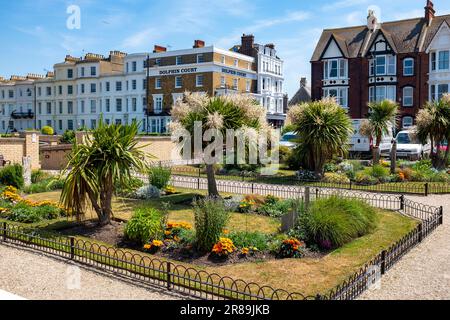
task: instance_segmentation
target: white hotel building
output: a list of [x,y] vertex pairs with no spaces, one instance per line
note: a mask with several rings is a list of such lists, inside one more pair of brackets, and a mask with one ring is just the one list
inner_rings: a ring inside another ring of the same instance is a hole
[[[0,78],[0,133],[5,133],[30,129],[41,129],[45,126],[51,126],[59,135],[67,130],[84,128],[91,129],[96,127],[101,116],[106,123],[117,123],[128,124],[135,120],[142,124],[141,132],[164,133],[170,120],[170,106],[164,103],[163,111],[169,111],[161,116],[153,114],[157,106],[156,96],[161,93],[155,91],[153,72],[162,68],[158,65],[152,65],[153,61],[161,60],[162,55],[170,57],[178,55],[177,51],[129,54],[111,50],[109,57],[96,54],[87,54],[82,58],[66,56],[64,62],[55,64],[53,72],[48,72],[46,76],[32,75],[25,77],[14,76],[7,80]],[[252,44],[252,51],[246,53],[235,50],[221,50],[239,58],[239,63],[249,61],[256,68],[247,72],[256,74],[249,87],[236,76],[231,81],[238,79],[240,91],[252,94],[268,110],[268,121],[278,126],[284,123],[285,116],[283,105],[283,63],[277,56],[273,45],[261,46]],[[171,84],[169,78],[163,80],[169,83],[162,93],[178,97],[184,90],[191,89],[187,82],[181,87]],[[205,85],[223,81],[224,76],[210,79],[206,72],[204,78]],[[195,48],[179,51],[187,53],[187,59],[202,48]],[[220,94],[222,86],[220,84],[213,90],[202,90],[211,94]],[[202,61],[195,61],[192,65],[202,68]],[[163,116],[165,120],[164,125],[155,121]],[[147,93],[147,85],[148,80],[151,82]],[[147,71],[147,58],[150,63]],[[204,42],[197,40],[196,45]],[[226,74],[226,82],[230,75]],[[231,83],[230,88],[237,84]],[[150,100],[147,104],[147,94]],[[193,62],[187,61],[190,66]]]

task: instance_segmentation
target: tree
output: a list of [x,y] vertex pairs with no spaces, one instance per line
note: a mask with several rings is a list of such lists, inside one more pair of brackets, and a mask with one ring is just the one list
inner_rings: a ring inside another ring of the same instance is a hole
[[375,142],[372,149],[373,163],[374,165],[379,163],[380,157],[380,146],[383,136],[389,134],[391,127],[395,125],[398,112],[398,105],[393,101],[386,99],[380,102],[375,102],[369,103],[369,113],[368,118],[363,121],[361,125],[360,132],[363,136],[366,136],[372,139],[374,136]]
[[441,100],[429,102],[419,112],[416,118],[416,122],[417,126],[416,131],[417,136],[420,141],[425,144],[429,139],[431,143],[431,157],[434,169],[445,169],[450,151],[448,147],[445,152],[441,151],[442,144],[445,140],[450,141],[450,94],[445,94]]
[[302,167],[314,171],[317,175],[321,175],[326,161],[337,155],[342,154],[348,151],[348,145],[353,129],[351,120],[344,109],[338,105],[335,99],[326,98],[321,100],[302,104],[291,107],[288,116],[290,122],[294,125],[295,131],[299,137],[299,144],[295,152],[299,157]]
[[[195,129],[196,123],[200,123],[202,137],[196,137],[201,139],[207,130],[211,129],[219,131],[226,138],[226,131],[230,129],[235,130],[245,130],[250,128],[256,131],[267,129],[266,124],[266,113],[264,108],[248,95],[244,95],[234,94],[214,97],[210,97],[204,94],[185,92],[183,99],[178,99],[175,103],[172,110],[172,122],[170,126],[172,133],[180,129],[188,130],[193,145],[195,142]],[[206,163],[206,169],[208,184],[208,192],[210,197],[219,197],[215,175],[214,164]],[[189,156],[193,157],[204,156],[204,154],[200,155],[191,154]],[[209,143],[202,142],[203,150]],[[223,141],[221,145],[223,151]]]
[[75,142],[76,136],[74,131],[72,130],[66,130],[63,134],[60,139],[60,143],[63,144],[72,144]]
[[61,196],[61,202],[67,210],[78,216],[84,213],[89,200],[98,217],[100,226],[109,224],[112,216],[112,198],[116,187],[125,186],[131,181],[133,172],[143,172],[146,168],[145,155],[141,149],[143,147],[138,147],[135,138],[138,132],[138,124],[134,123],[125,126],[116,124],[107,125],[100,119],[98,128],[94,130],[91,135],[87,135],[85,144],[75,143],[66,168],[67,175]]

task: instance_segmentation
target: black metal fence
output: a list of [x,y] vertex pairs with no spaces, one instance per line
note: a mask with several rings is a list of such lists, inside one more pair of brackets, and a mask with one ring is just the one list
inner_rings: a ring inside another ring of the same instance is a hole
[[353,299],[369,288],[376,277],[378,271],[381,276],[395,264],[398,260],[443,223],[443,208],[429,206],[411,201],[402,196],[367,194],[341,190],[321,189],[317,188],[311,191],[312,198],[324,198],[336,195],[343,197],[356,198],[366,201],[375,207],[394,210],[420,220],[420,224],[410,233],[388,249],[383,251],[352,276],[326,295],[307,296],[300,293],[291,293],[281,289],[277,289],[255,283],[207,272],[183,265],[122,249],[102,245],[83,240],[62,236],[47,238],[41,237],[37,232],[4,222],[0,224],[0,241],[34,249],[108,271],[129,278],[146,283],[162,286],[173,291],[202,299],[265,300],[294,300],[321,299],[340,300]]
[[[240,175],[217,175],[216,178],[222,181],[233,181],[259,184],[301,186],[307,186],[323,188],[330,188],[363,191],[368,192],[402,194],[410,194],[423,195],[427,196],[431,194],[445,194],[450,193],[450,182],[392,182],[373,184],[357,183],[352,181],[348,182],[333,182],[306,180],[293,175],[291,176],[282,176],[278,175],[270,176],[265,176],[248,173],[244,173]],[[201,179],[207,177],[203,169],[199,167],[198,168],[187,165],[184,166],[174,165],[172,167],[171,163],[161,163],[161,165],[171,167],[172,174],[178,176],[192,177]]]

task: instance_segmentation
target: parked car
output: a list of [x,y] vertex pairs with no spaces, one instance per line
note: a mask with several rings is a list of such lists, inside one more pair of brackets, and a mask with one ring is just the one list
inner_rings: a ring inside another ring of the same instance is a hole
[[294,148],[299,144],[295,141],[300,137],[294,132],[286,132],[281,138],[280,142],[280,146],[282,146],[290,148]]
[[[360,130],[363,119],[354,119],[352,122],[354,131],[349,143],[350,145],[350,149],[349,151],[351,156],[358,156],[358,158],[366,157],[371,158],[372,156],[372,149],[374,142],[374,138],[371,138],[361,135]],[[380,144],[380,156],[389,156],[391,148],[391,144],[393,137],[393,127],[391,126],[388,134],[383,134],[381,143]]]
[[397,143],[397,158],[406,158],[410,160],[420,160],[431,153],[431,145],[429,142],[424,145],[415,137],[414,138],[414,133],[410,130],[406,130],[404,131],[400,131],[397,135],[396,139]]

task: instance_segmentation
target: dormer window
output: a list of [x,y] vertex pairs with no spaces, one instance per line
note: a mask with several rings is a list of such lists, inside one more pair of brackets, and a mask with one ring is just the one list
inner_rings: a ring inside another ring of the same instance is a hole
[[343,59],[332,59],[324,61],[324,79],[334,79],[347,78],[348,71],[347,60]]

